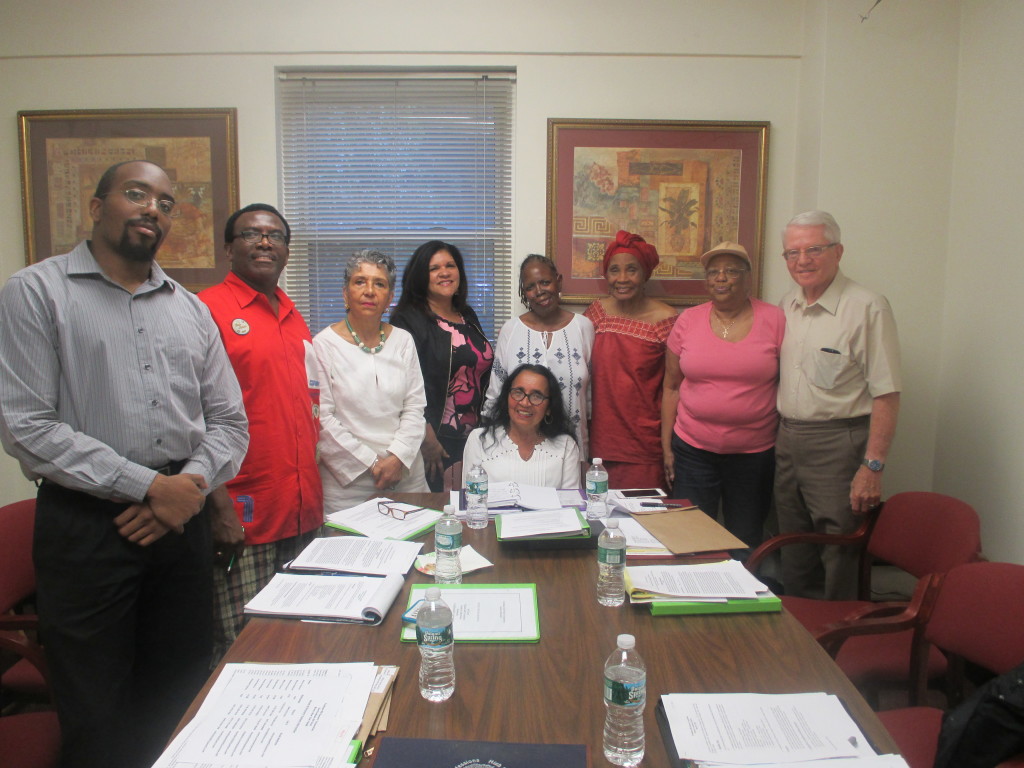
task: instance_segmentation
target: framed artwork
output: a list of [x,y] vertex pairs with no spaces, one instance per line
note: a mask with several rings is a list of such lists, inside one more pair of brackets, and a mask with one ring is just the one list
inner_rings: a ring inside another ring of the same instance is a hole
[[229,268],[222,254],[223,228],[228,216],[239,207],[237,149],[237,118],[235,108],[201,109],[24,111],[18,113],[26,257],[29,264],[69,250],[92,233],[88,206],[100,176],[109,166],[126,160],[148,160],[162,167],[170,178],[180,211],[158,253],[158,261],[168,274],[194,292],[222,280]]
[[675,305],[697,304],[707,299],[699,256],[722,241],[738,242],[746,248],[752,260],[755,295],[760,295],[769,132],[769,122],[746,122],[552,119],[548,119],[547,251],[563,275],[563,303],[587,304],[608,293],[603,275],[603,253],[619,229],[639,234],[656,247],[661,260],[647,285],[647,294]]

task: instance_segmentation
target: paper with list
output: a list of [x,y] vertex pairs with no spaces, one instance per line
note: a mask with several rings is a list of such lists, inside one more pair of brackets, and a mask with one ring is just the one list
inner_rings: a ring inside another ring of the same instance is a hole
[[737,560],[686,565],[628,567],[626,575],[630,590],[639,590],[661,596],[683,598],[712,598],[716,599],[737,598],[757,598],[759,592],[764,593],[768,589],[752,575]]
[[314,539],[289,565],[290,570],[346,572],[373,575],[385,575],[391,573],[406,574],[422,547],[422,543],[387,539],[377,539],[349,536],[330,536]]
[[350,742],[359,728],[377,669],[373,663],[344,664],[226,664],[195,717],[172,742],[153,768],[338,768],[345,765]]

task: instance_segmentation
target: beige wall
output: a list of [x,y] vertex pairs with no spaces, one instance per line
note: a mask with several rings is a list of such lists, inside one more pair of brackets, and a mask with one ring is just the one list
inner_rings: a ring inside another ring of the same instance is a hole
[[[948,485],[961,459],[944,447],[963,394],[950,381],[962,374],[944,362],[948,334],[953,351],[972,336],[947,319],[970,279],[962,270],[947,276],[947,255],[963,236],[961,195],[983,209],[993,192],[960,149],[957,82],[962,56],[966,76],[1016,55],[1007,37],[1005,50],[987,51],[988,37],[999,37],[1001,15],[1021,15],[1014,3],[920,0],[882,3],[865,24],[859,18],[869,0],[647,0],[626,12],[621,2],[441,0],[426,7],[411,3],[295,0],[284,14],[279,3],[232,0],[216,3],[182,0],[166,20],[153,11],[158,5],[112,1],[77,4],[0,0],[5,21],[0,50],[0,186],[0,223],[11,236],[0,255],[0,280],[17,270],[23,258],[15,115],[18,110],[118,107],[238,107],[241,201],[277,200],[274,68],[281,66],[511,66],[518,71],[515,159],[514,253],[544,250],[547,117],[769,120],[771,131],[764,296],[776,301],[790,284],[778,251],[777,232],[793,212],[812,207],[830,208],[843,224],[847,273],[887,294],[895,308],[905,352],[904,410],[886,481],[887,491]],[[1013,497],[986,492],[994,483],[979,461],[970,464],[976,480],[956,487],[986,515],[986,548],[1024,563],[1024,534],[1002,542],[989,537]],[[31,493],[10,460],[0,459],[0,502]],[[960,100],[981,99],[981,75],[961,86]],[[972,128],[994,142],[1012,136],[980,121]],[[995,342],[977,353],[976,369],[998,356]],[[1012,411],[990,418],[1020,421],[1020,406],[1007,402]],[[1009,69],[998,90],[1015,93]],[[954,179],[969,188],[953,196]]]

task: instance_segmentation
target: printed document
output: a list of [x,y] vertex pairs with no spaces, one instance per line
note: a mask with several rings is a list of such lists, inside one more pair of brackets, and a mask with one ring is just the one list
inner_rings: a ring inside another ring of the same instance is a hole
[[384,577],[289,574],[278,573],[244,608],[244,614],[292,618],[326,620],[379,625],[404,584],[404,575],[392,574]]
[[[458,642],[500,642],[509,641],[532,642],[539,640],[539,623],[535,584],[469,584],[453,585],[413,584],[410,591],[409,606],[413,605],[424,598],[427,587],[440,586],[442,600],[452,609],[454,639]],[[415,640],[415,626],[407,625],[402,632],[401,638],[406,641]],[[407,611],[405,615],[410,616],[413,612]]]
[[288,566],[291,571],[323,571],[381,575],[392,573],[406,574],[422,547],[422,543],[399,540],[375,539],[351,536],[330,536],[314,539]]
[[875,752],[836,696],[823,692],[790,694],[668,694],[661,697],[676,751],[680,758],[710,764],[744,765],[776,762],[787,764],[801,761],[874,756]]
[[[431,529],[433,525],[442,515],[440,511],[422,508],[381,497],[370,500],[351,508],[330,513],[326,517],[328,525],[375,539],[410,539]],[[390,514],[382,514],[379,507],[383,503],[394,509],[404,511],[405,517],[402,521]]]
[[688,565],[654,566],[631,566],[626,568],[626,577],[630,592],[637,590],[660,596],[691,599],[696,598],[756,598],[768,588],[760,582],[736,560]]
[[153,768],[338,768],[345,765],[350,743],[360,726],[377,669],[373,663],[344,664],[226,664],[195,717],[179,734],[156,763]]

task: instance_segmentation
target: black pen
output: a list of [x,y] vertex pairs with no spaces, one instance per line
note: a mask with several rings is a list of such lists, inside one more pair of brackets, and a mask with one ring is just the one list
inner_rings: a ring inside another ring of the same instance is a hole
[[830,354],[834,354],[838,355],[841,354],[838,350],[831,348],[824,347],[819,351],[825,352]]

